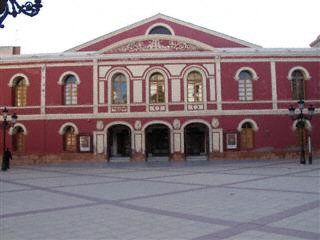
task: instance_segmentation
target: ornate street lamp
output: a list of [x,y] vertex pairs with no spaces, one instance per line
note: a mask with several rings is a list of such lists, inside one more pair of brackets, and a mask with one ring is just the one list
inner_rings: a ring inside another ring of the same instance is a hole
[[[301,99],[298,102],[298,109],[299,111],[296,115],[295,110],[296,110],[294,106],[292,105],[288,108],[290,117],[293,121],[297,120],[297,125],[296,125],[300,132],[301,149],[300,154],[300,164],[306,164],[305,155],[305,153],[304,132],[306,124],[306,120],[312,121],[311,120],[315,109],[311,104],[308,108],[308,114],[304,114],[303,112],[304,108],[304,101],[305,100]],[[310,142],[309,145],[309,164],[312,164],[312,152]]]
[[15,0],[1,0],[0,3],[0,28],[4,28],[3,22],[6,18],[9,15],[13,15],[11,16],[15,17],[19,14],[22,13],[31,17],[35,16],[39,13],[41,6],[42,8],[41,0],[35,0],[35,4],[29,1],[24,4],[20,4]]
[[16,113],[14,113],[11,117],[11,122],[7,121],[8,115],[9,110],[5,107],[2,112],[3,122],[2,121],[3,138],[3,153],[5,152],[6,148],[6,131],[10,126],[14,127],[14,126],[16,122],[18,117]]

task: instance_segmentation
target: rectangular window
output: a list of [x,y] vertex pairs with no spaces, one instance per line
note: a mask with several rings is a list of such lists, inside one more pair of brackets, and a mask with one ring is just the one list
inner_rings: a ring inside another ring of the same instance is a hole
[[15,105],[19,107],[26,106],[27,94],[27,86],[24,84],[20,84],[22,85],[17,85],[16,88],[16,100]]
[[200,81],[190,81],[189,79],[187,89],[188,102],[202,102],[202,85]]
[[249,101],[253,100],[253,89],[252,80],[250,79],[246,79],[244,80],[240,79],[238,84],[239,98],[240,101]]
[[304,80],[302,79],[293,79],[292,82],[292,94],[293,100],[296,100],[305,99],[305,93],[304,88],[305,90],[304,84]]
[[73,83],[69,83],[65,85],[65,104],[68,105],[72,105],[77,104],[77,85]]

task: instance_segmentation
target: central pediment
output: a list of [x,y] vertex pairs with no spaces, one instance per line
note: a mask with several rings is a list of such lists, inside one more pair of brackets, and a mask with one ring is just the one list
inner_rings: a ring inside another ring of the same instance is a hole
[[260,46],[214,31],[189,23],[166,16],[162,14],[158,14],[152,17],[133,24],[108,34],[102,36],[80,45],[67,51],[80,51],[106,53],[120,53],[173,52],[202,51],[214,51],[223,48],[259,48]]
[[162,34],[161,36],[146,37],[142,37],[130,39],[125,40],[107,47],[101,50],[100,52],[106,54],[129,53],[136,53],[157,52],[179,52],[202,51],[212,51],[215,49],[205,44],[189,39],[178,37],[168,36],[164,37]]

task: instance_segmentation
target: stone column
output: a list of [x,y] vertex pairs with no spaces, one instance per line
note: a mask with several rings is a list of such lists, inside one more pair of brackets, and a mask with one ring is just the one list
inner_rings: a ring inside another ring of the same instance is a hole
[[143,139],[143,131],[138,130],[133,132],[133,139],[134,143],[131,156],[131,161],[139,162],[140,161],[145,161],[146,158],[144,149],[143,144],[144,144]]
[[211,131],[212,141],[212,148],[209,155],[209,160],[214,160],[214,159],[222,157],[223,153],[223,131],[220,127],[220,129],[214,129]]
[[174,161],[178,161],[185,160],[185,156],[183,152],[183,138],[184,136],[183,131],[179,130],[174,130],[173,133],[173,149],[172,153],[170,157],[170,159]]

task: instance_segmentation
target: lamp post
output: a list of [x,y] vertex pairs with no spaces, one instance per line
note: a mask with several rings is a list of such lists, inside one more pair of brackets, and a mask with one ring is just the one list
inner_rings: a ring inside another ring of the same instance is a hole
[[[296,125],[300,132],[300,141],[301,145],[300,152],[300,164],[306,164],[305,153],[304,132],[306,124],[306,120],[311,120],[313,114],[315,110],[315,109],[311,104],[308,108],[308,114],[304,114],[303,109],[304,111],[304,101],[305,100],[301,99],[297,102],[298,104],[298,113],[295,113],[296,108],[292,105],[288,108],[290,117],[293,121],[297,120],[297,125]],[[312,164],[312,153],[311,146],[309,143],[309,164]]]
[[3,138],[3,155],[6,149],[6,131],[9,127],[14,126],[16,122],[18,117],[16,113],[14,113],[11,117],[11,122],[7,121],[8,115],[9,110],[5,107],[2,111],[3,123],[2,121]]

